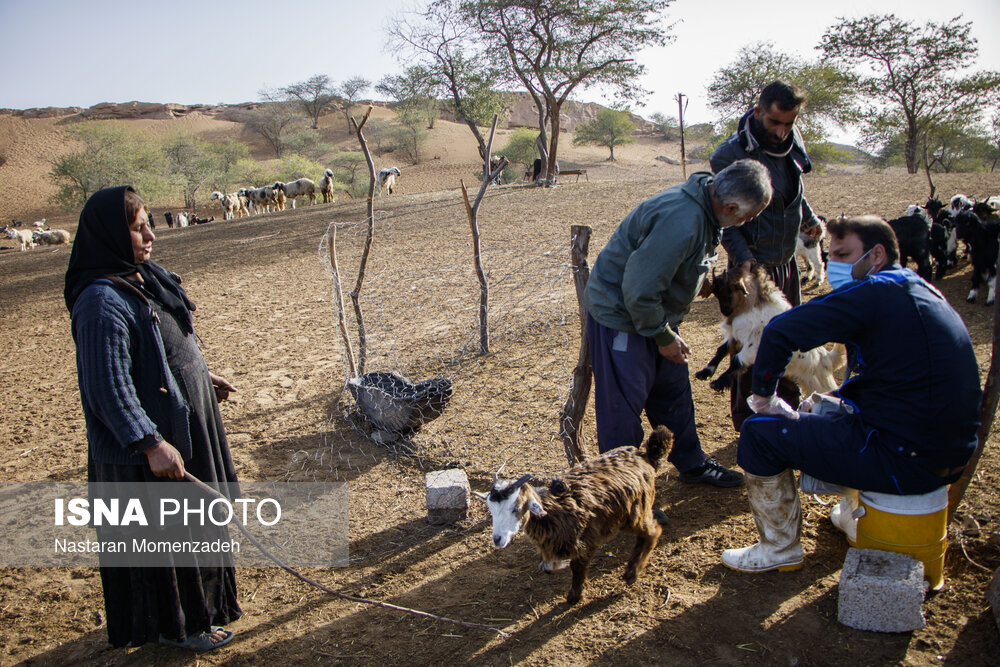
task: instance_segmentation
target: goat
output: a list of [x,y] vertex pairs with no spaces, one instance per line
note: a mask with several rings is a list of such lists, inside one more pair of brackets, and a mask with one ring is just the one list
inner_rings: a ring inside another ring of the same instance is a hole
[[5,230],[7,237],[16,241],[20,247],[20,251],[26,251],[27,249],[35,247],[32,230],[28,229],[23,229],[11,227],[7,227]]
[[985,305],[993,305],[995,297],[998,253],[1000,250],[1000,241],[997,236],[1000,231],[1000,222],[990,206],[984,203],[977,203],[972,209],[960,212],[955,219],[958,238],[968,243],[971,249],[972,270],[971,277],[972,287],[967,297],[967,302],[972,303],[976,301],[980,284],[987,283],[990,287]]
[[[307,178],[301,178],[294,181],[283,183],[279,181],[274,183],[272,187],[274,190],[279,191],[291,202],[292,209],[295,209],[295,199],[300,196],[305,196],[309,198],[310,204],[316,204],[316,186],[315,182]],[[282,202],[278,210],[284,210],[284,206]]]
[[175,226],[180,227],[185,227],[189,226],[189,218],[187,212],[179,212],[174,215]]
[[394,187],[396,178],[401,176],[400,170],[396,167],[389,168],[380,170],[377,175],[377,181],[380,195],[385,190],[388,194],[392,194]]
[[917,273],[929,283],[932,279],[932,270],[930,260],[930,249],[931,219],[922,208],[918,207],[918,212],[893,219],[887,221],[895,233],[899,247],[899,261],[904,268],[911,257],[917,265]]
[[807,284],[815,278],[817,286],[821,285],[825,279],[825,265],[823,255],[823,241],[826,236],[825,218],[818,216],[819,224],[808,231],[800,231],[796,241],[795,257],[802,257],[807,263],[807,273],[802,279],[802,284]]
[[672,436],[665,426],[658,426],[647,440],[645,455],[634,447],[620,447],[597,457],[579,463],[561,476],[553,479],[547,488],[535,488],[526,484],[531,475],[526,475],[515,481],[499,480],[495,473],[491,492],[475,494],[487,502],[493,521],[493,544],[498,548],[505,548],[522,528],[543,557],[539,568],[548,573],[570,566],[573,580],[566,601],[571,605],[579,601],[586,581],[589,564],[601,546],[623,531],[636,535],[636,540],[623,577],[630,586],[644,570],[662,532],[660,513],[654,511],[656,472],[659,462],[671,445]]
[[48,230],[36,230],[33,234],[33,241],[39,245],[56,245],[69,243],[70,239],[70,235],[68,231],[57,229],[50,229]]
[[31,224],[34,228],[43,229],[47,229],[48,227],[46,218],[42,218],[41,220],[35,221]]
[[323,198],[323,203],[330,203],[336,201],[333,193],[334,175],[331,169],[326,169],[318,184]]
[[950,199],[949,209],[952,215],[956,217],[960,213],[963,211],[970,210],[974,203],[972,199],[963,194],[956,194]]
[[[721,391],[730,385],[734,374],[745,372],[754,362],[763,331],[772,318],[790,309],[790,303],[760,265],[755,265],[748,274],[739,267],[732,267],[725,272],[717,275],[713,273],[711,280],[704,283],[699,293],[703,297],[716,296],[723,319],[720,325],[724,340],[707,366],[695,374],[697,379],[706,380],[712,377],[723,357],[728,353],[732,364],[724,373],[710,383],[712,390]],[[822,347],[795,352],[785,371],[785,376],[800,387],[803,395],[810,395],[814,392],[825,393],[836,388],[838,384],[833,373],[844,364],[845,354],[843,346],[837,344],[832,350]]]

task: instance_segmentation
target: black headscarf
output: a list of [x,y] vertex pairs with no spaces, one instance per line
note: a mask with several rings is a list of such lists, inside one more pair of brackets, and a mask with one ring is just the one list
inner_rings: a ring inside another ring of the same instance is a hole
[[180,285],[180,278],[150,260],[137,265],[134,261],[134,254],[125,205],[126,190],[134,190],[130,185],[99,190],[90,197],[82,210],[65,279],[64,298],[70,313],[79,294],[96,279],[114,276],[123,277],[139,273],[143,279],[143,287],[148,296],[155,300],[165,309],[174,314],[184,331],[193,332],[192,312],[196,308]]

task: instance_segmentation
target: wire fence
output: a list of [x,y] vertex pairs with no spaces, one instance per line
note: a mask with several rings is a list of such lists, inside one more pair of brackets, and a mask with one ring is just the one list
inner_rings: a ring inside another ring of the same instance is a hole
[[[517,470],[545,476],[566,468],[559,432],[559,414],[569,390],[578,349],[580,325],[572,272],[568,228],[542,230],[525,245],[524,234],[486,233],[481,255],[489,286],[490,354],[480,355],[480,287],[473,268],[470,228],[460,199],[416,202],[402,210],[376,215],[373,246],[360,293],[367,349],[364,373],[352,379],[345,361],[343,379],[345,389],[326,427],[343,443],[337,456],[364,455],[373,442],[400,456],[409,457],[424,469],[458,466],[470,472],[495,472],[505,461],[515,459]],[[330,278],[334,320],[340,317],[330,260],[330,235],[335,231],[338,268],[347,327],[355,356],[358,352],[358,325],[349,295],[357,280],[360,256],[369,229],[366,221],[332,223],[319,245],[319,257]],[[500,190],[487,197],[505,196]]]

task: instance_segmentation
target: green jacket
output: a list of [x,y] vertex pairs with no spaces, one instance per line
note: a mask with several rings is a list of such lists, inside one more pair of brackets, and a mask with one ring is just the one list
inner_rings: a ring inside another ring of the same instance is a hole
[[721,229],[712,209],[708,188],[714,177],[710,172],[696,172],[684,183],[670,188],[644,201],[623,220],[597,258],[587,284],[584,297],[587,310],[597,322],[609,328],[653,338],[659,347],[675,341],[677,329],[690,307],[708,270],[707,258],[714,253],[720,239]]

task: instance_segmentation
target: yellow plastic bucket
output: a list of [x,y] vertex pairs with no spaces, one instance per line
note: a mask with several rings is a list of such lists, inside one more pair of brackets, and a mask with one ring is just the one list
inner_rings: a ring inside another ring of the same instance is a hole
[[925,579],[934,591],[943,588],[943,569],[947,540],[947,516],[948,496],[947,485],[927,494],[902,496],[866,491],[860,491],[857,533],[857,547],[863,549],[875,549],[908,554],[923,563]]

